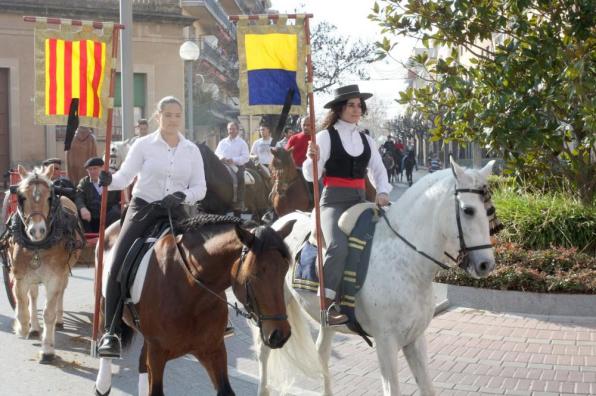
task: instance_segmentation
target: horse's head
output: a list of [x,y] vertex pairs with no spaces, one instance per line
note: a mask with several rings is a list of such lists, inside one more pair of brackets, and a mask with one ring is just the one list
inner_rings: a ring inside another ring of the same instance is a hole
[[110,169],[114,172],[118,170],[122,164],[130,148],[129,142],[125,141],[120,142],[116,141],[111,143],[110,150],[110,160],[109,165]]
[[50,230],[50,216],[54,198],[53,187],[51,180],[54,170],[54,165],[52,164],[43,170],[37,169],[29,172],[19,164],[18,170],[21,180],[16,189],[16,193],[18,198],[18,205],[17,212],[24,226],[27,235],[32,241],[37,242],[44,240]]
[[495,260],[489,227],[489,214],[485,205],[485,200],[488,189],[488,177],[491,173],[495,161],[490,161],[485,167],[479,170],[466,170],[459,165],[451,158],[451,168],[456,181],[455,190],[455,221],[457,229],[456,237],[452,239],[452,244],[459,244],[459,254],[457,258],[458,264],[472,276],[476,278],[486,277],[495,268]]
[[280,147],[271,148],[271,152],[273,156],[272,163],[271,161],[270,167],[273,172],[278,171],[282,171],[288,169],[295,169],[296,167],[292,158],[291,153],[292,149],[286,150]]
[[284,294],[284,279],[289,266],[290,259],[288,250],[283,239],[291,230],[291,225],[278,232],[269,227],[262,226],[258,227],[252,232],[237,225],[236,232],[238,237],[244,246],[241,258],[235,265],[234,271],[233,288],[235,294],[238,299],[245,307],[260,328],[261,337],[264,343],[271,348],[281,348],[290,336],[291,330],[287,318]]

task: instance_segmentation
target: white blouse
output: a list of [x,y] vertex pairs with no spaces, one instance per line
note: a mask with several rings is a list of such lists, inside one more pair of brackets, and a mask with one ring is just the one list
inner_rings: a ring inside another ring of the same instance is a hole
[[175,147],[170,147],[158,130],[143,137],[138,138],[132,146],[120,169],[113,175],[109,190],[121,190],[125,188],[133,181],[134,177],[138,177],[131,194],[148,202],[154,202],[162,199],[167,195],[181,190],[186,196],[185,203],[194,203],[203,199],[206,193],[206,185],[203,161],[201,154],[197,146],[185,138],[179,133],[179,144]]
[[[366,135],[371,151],[371,157],[368,164],[368,175],[378,194],[383,193],[389,194],[392,189],[392,187],[388,180],[387,172],[379,152],[375,143],[370,137]],[[359,156],[364,150],[364,146],[360,135],[360,131],[357,125],[346,122],[342,120],[338,120],[333,127],[338,131],[343,147],[348,154],[355,157]],[[319,147],[318,175],[317,179],[320,179],[323,173],[325,164],[330,156],[331,144],[330,135],[326,129],[317,133],[316,138],[316,142]],[[312,171],[312,160],[307,156],[302,168],[305,179],[312,182],[314,178]]]

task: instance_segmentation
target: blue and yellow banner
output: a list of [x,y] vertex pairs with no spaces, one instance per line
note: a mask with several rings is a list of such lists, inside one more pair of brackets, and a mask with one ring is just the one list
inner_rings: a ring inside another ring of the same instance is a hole
[[240,112],[244,115],[275,114],[280,113],[289,89],[293,88],[294,92],[290,114],[304,114],[306,110],[307,93],[305,80],[306,54],[303,19],[297,19],[295,25],[286,25],[285,18],[280,18],[277,24],[273,25],[266,24],[248,25],[247,21],[239,21],[237,32],[240,75]]

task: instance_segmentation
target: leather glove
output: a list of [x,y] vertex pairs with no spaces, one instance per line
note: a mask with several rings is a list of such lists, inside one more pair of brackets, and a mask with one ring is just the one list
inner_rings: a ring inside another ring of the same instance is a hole
[[109,172],[104,171],[106,170],[102,170],[99,175],[99,186],[109,186],[112,182],[112,174]]
[[170,194],[164,197],[161,202],[161,206],[166,210],[170,210],[179,205],[183,203],[186,197],[186,196],[183,192],[179,191],[172,194]]

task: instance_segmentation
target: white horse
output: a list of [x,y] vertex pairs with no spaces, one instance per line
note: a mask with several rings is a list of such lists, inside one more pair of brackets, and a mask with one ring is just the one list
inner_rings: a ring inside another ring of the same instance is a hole
[[[489,232],[489,222],[483,200],[483,192],[493,165],[492,161],[481,170],[465,170],[452,161],[452,168],[427,175],[405,192],[403,196],[386,211],[386,218],[377,223],[366,280],[356,298],[355,314],[363,329],[374,338],[382,377],[383,395],[399,395],[398,368],[398,351],[402,349],[422,395],[435,395],[428,369],[428,362],[424,332],[433,317],[435,306],[431,282],[442,264],[449,259],[447,255],[460,258],[459,265],[475,278],[485,277],[493,270],[495,263]],[[288,271],[286,282],[289,316],[293,334],[284,348],[274,351],[266,348],[256,336],[260,376],[259,395],[268,395],[268,375],[291,378],[297,367],[310,374],[314,371],[324,379],[324,395],[331,395],[331,380],[328,365],[335,331],[346,332],[346,327],[321,327],[315,346],[309,332],[305,331],[306,319],[298,304],[316,321],[320,318],[319,299],[314,293],[294,290],[291,286],[292,271]],[[299,219],[286,240],[295,258],[296,249],[310,229],[310,218],[303,214],[292,213],[280,218],[273,226],[277,229],[291,219]],[[419,253],[397,237],[396,232],[417,248]],[[427,254],[431,260],[419,252]]]

